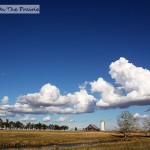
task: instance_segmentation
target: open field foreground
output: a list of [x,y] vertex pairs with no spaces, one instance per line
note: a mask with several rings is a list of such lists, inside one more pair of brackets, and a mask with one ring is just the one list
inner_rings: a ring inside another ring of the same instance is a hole
[[[78,132],[70,131],[16,131],[8,130],[10,131],[1,130],[0,133],[0,149],[13,148],[25,149],[27,147],[31,147],[27,149],[37,149],[37,147],[44,150],[45,149],[53,149],[51,150],[60,149],[65,149],[63,150],[69,149],[80,150],[78,149],[89,150],[111,150],[122,149],[126,149],[130,150],[131,149],[150,150],[150,138],[146,137],[144,133],[132,133],[131,136],[125,139],[118,133],[116,132],[92,132],[76,131]],[[70,146],[66,148],[62,146],[58,147],[56,147],[60,144],[71,144],[73,145],[78,144],[77,146],[73,146],[73,147]],[[38,147],[41,146],[49,146],[47,145],[54,145],[52,146],[54,147]],[[97,144],[92,144],[92,143],[96,143]],[[56,145],[55,147],[54,144]]]

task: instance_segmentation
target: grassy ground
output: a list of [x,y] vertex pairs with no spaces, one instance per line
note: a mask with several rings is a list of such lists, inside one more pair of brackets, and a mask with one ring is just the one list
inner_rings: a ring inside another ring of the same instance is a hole
[[[125,139],[119,134],[115,132],[88,132],[80,131],[76,132],[70,131],[7,131],[1,130],[0,133],[0,149],[6,148],[21,147],[25,147],[32,146],[30,147],[39,146],[44,146],[52,144],[57,144],[76,143],[80,143],[82,144],[94,142],[100,142],[104,144],[87,145],[83,145],[79,147],[65,148],[51,148],[52,150],[61,149],[67,150],[68,149],[77,150],[81,149],[86,150],[115,150],[122,149],[126,150],[126,149],[130,150],[131,149],[150,150],[150,138],[146,137],[145,136],[144,134],[140,133],[134,133],[129,137]],[[49,148],[42,148],[45,149],[51,149]]]

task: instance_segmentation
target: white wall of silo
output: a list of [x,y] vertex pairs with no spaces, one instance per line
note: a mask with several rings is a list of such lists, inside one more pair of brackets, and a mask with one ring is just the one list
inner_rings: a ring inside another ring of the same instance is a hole
[[101,131],[105,131],[105,123],[106,122],[102,121],[100,123],[100,129]]

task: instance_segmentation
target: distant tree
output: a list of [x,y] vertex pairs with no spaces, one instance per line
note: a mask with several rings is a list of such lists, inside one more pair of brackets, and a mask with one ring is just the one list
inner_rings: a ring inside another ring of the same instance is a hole
[[150,116],[143,119],[143,128],[145,132],[146,135],[149,136],[150,136]]
[[38,124],[34,124],[34,127],[37,131],[38,129]]
[[42,129],[45,130],[49,127],[45,124],[42,124]]
[[10,131],[14,126],[15,124],[12,120],[11,122],[10,120],[9,125]]
[[59,125],[55,124],[54,126],[54,130],[60,130],[60,129]]
[[41,130],[42,129],[42,125],[39,121],[38,125],[38,129]]
[[76,126],[74,130],[77,131],[77,127]]
[[37,130],[47,129],[45,128],[47,128],[45,124],[41,124],[40,121],[38,124],[34,124],[33,128]]
[[3,128],[3,121],[0,117],[0,128]]
[[69,127],[65,125],[64,125],[59,128],[62,130],[67,130]]
[[9,121],[7,118],[6,121],[3,121],[0,117],[0,128],[9,129],[11,130],[12,128],[21,129],[26,129],[30,130],[30,129],[34,130],[32,129],[40,130],[44,130],[48,129],[53,130],[67,130],[69,127],[65,125],[60,126],[56,124],[55,125],[51,124],[48,126],[45,124],[40,123],[40,122],[36,124],[32,123],[32,124],[29,122],[25,125],[19,121],[13,122],[14,121]]
[[5,126],[8,130],[9,127],[9,119],[6,119]]
[[64,130],[68,130],[69,128],[69,127],[65,125],[64,128]]
[[22,129],[24,127],[23,123],[19,122],[21,121],[16,121],[14,125],[14,127],[18,129]]
[[49,127],[50,130],[54,130],[54,125],[52,124],[50,124]]
[[29,122],[25,125],[25,129],[28,129],[29,131],[30,126],[30,122]]
[[33,131],[34,127],[34,123],[31,124],[31,128]]
[[130,134],[130,132],[138,128],[138,120],[135,118],[134,117],[129,111],[123,111],[117,118],[117,122],[119,129],[120,133],[121,133],[123,134],[125,138]]

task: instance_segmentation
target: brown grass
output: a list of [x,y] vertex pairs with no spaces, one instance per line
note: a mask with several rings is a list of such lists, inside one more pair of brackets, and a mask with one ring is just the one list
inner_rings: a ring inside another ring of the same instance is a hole
[[103,144],[89,145],[83,145],[79,147],[65,148],[51,148],[54,149],[72,149],[77,150],[81,149],[86,150],[110,150],[125,149],[129,149],[127,150],[133,149],[150,150],[150,138],[144,137],[146,136],[142,133],[134,133],[129,137],[125,139],[119,133],[115,132],[88,132],[80,131],[76,132],[72,131],[7,131],[1,130],[0,133],[0,149],[4,148],[21,147],[27,147],[44,146],[52,144],[58,144],[75,143],[79,143],[84,144],[94,142],[100,142]]

